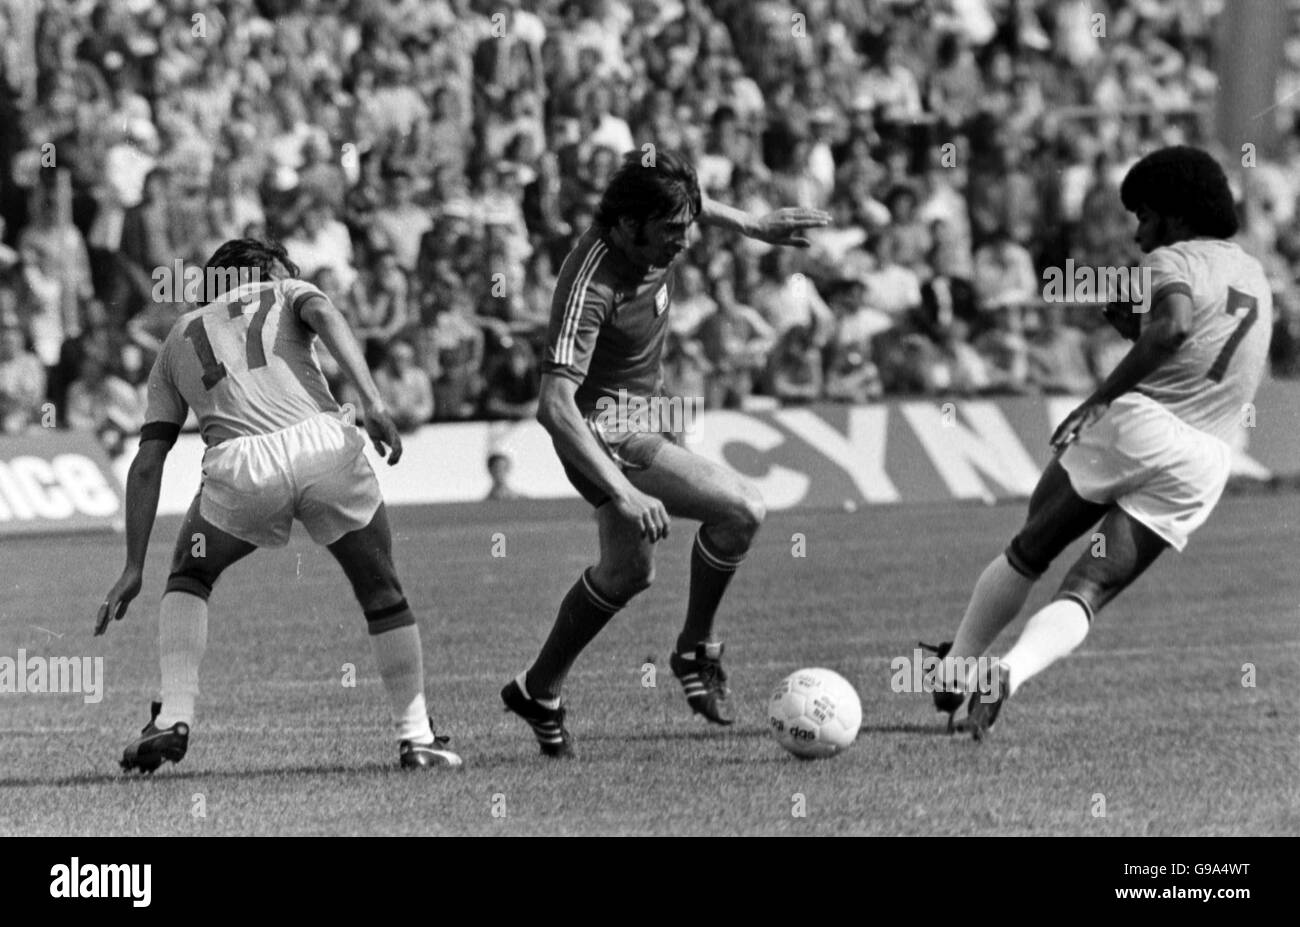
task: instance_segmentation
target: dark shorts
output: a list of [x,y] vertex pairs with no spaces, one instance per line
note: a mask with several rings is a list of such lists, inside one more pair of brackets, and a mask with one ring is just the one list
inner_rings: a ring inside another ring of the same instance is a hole
[[[624,471],[649,469],[662,447],[667,444],[680,442],[676,434],[667,432],[608,432],[601,430],[593,418],[587,417],[587,425],[604,452]],[[583,498],[595,509],[609,501],[609,496],[603,490],[581,473],[577,467],[561,457],[561,462],[565,473],[570,482]]]

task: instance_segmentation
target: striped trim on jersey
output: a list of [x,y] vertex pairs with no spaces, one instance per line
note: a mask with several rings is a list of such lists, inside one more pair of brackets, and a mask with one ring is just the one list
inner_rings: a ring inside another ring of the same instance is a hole
[[554,363],[562,366],[572,364],[576,337],[588,286],[608,248],[603,241],[597,239],[588,252],[571,284],[558,339],[554,347]]

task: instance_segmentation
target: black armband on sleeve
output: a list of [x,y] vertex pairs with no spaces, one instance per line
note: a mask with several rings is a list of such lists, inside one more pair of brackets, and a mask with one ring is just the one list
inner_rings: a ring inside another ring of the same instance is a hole
[[152,440],[164,441],[169,448],[175,444],[182,426],[170,422],[156,421],[145,424],[141,429],[139,439],[141,443]]

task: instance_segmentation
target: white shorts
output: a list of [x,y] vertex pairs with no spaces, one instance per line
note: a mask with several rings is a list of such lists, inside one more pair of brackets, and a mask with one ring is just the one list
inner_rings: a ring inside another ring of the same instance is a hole
[[1059,458],[1076,492],[1084,499],[1103,504],[1115,504],[1181,552],[1193,531],[1205,522],[1224,490],[1230,472],[1231,450],[1225,442],[1187,424],[1156,401],[1132,391],[1115,400],[1102,418],[1086,428]]
[[364,453],[365,439],[356,427],[343,421],[340,413],[322,413],[295,425],[269,434],[232,438],[206,450],[203,460],[203,480],[199,491],[201,515],[215,526],[240,539],[260,547],[278,547],[287,544],[295,517],[301,521],[314,541],[325,546],[370,523],[382,501],[377,479]]

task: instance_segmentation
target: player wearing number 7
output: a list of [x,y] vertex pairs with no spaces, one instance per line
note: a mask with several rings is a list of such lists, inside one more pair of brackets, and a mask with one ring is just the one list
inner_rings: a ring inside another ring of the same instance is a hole
[[221,245],[205,267],[206,304],[183,315],[169,334],[148,379],[148,411],[127,483],[127,565],[98,610],[95,633],[102,634],[139,592],[166,459],[191,408],[196,413],[205,445],[201,485],[180,530],[159,614],[161,697],[141,735],[127,747],[120,765],[127,770],[155,771],[165,759],[176,763],[186,754],[198,690],[198,671],[207,641],[207,601],[221,572],[259,547],[285,545],[295,519],[338,560],[362,609],[397,731],[402,768],[459,767],[462,761],[433,732],[425,705],[420,634],[393,567],[389,526],[376,478],[364,454],[365,440],[330,393],[314,352],[318,335],[363,399],[365,427],[377,451],[395,465],[403,452],[399,435],[381,400],[358,345],[341,314],[318,288],[296,279],[298,271],[281,246],[241,238]]
[[[1030,679],[1079,646],[1097,613],[1150,566],[1168,546],[1182,552],[1191,533],[1207,519],[1227,483],[1231,457],[1229,444],[1264,374],[1273,322],[1271,290],[1261,265],[1230,240],[1238,226],[1227,178],[1206,152],[1178,145],[1148,154],[1129,171],[1119,190],[1124,206],[1137,216],[1136,242],[1147,256],[1150,286],[1142,304],[1106,316],[1134,345],[1100,387],[1059,426],[1051,441],[1057,452],[1031,496],[1026,524],[979,578],[953,642],[934,647],[944,659],[943,689],[934,693],[935,707],[952,717],[970,691],[967,716],[955,726],[982,740],[1005,701]],[[1032,586],[1064,548],[1100,521],[1106,555],[1086,551],[1067,573],[1053,601],[1032,616],[1012,649],[971,678],[969,671],[1021,609]]]

